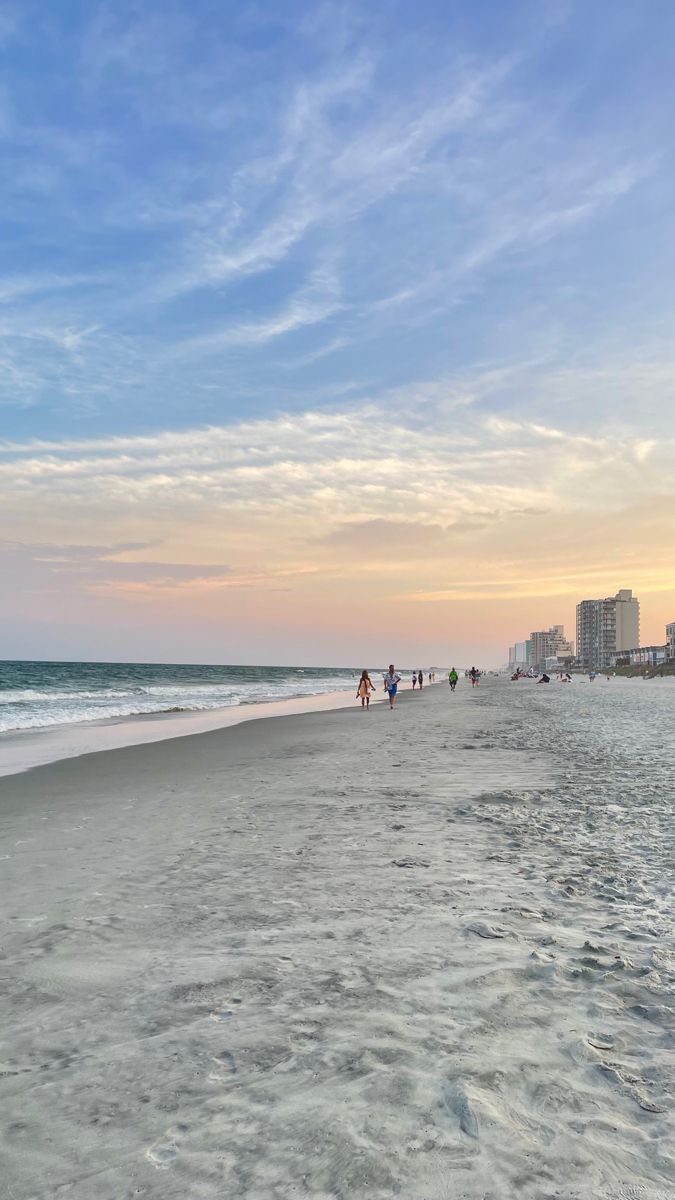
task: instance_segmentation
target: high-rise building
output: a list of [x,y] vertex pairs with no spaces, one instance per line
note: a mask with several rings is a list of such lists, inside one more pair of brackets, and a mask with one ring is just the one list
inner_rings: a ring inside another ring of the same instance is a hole
[[675,664],[675,621],[666,625],[666,661],[671,662]]
[[513,669],[526,667],[530,665],[531,661],[531,643],[528,639],[527,641],[517,642],[509,648],[509,666]]
[[564,625],[554,625],[549,630],[532,632],[530,636],[530,653],[529,660],[530,664],[541,669],[545,666],[546,660],[552,658],[567,658],[573,655],[573,644],[565,638]]
[[528,665],[528,643],[524,641],[515,643],[513,650],[513,657],[510,661],[512,666],[522,668]]
[[597,600],[585,600],[579,603],[576,610],[577,626],[577,657],[581,665],[588,669],[597,669],[609,666],[611,653],[639,646],[639,602],[630,589],[621,589],[615,596]]
[[639,601],[633,597],[631,589],[621,589],[614,598],[616,615],[616,650],[620,651],[640,646],[639,615]]

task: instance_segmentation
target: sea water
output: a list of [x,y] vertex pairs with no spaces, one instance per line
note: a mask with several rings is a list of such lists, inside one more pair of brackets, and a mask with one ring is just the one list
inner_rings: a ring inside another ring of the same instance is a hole
[[351,687],[357,672],[350,669],[325,667],[93,663],[0,661],[0,733],[60,726],[83,722],[173,712],[200,712],[306,696],[313,696]]

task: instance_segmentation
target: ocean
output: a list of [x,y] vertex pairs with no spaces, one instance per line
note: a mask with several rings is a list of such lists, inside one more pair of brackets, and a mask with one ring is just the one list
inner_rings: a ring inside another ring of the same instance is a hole
[[346,668],[160,664],[143,664],[0,661],[0,732],[45,728],[85,722],[171,712],[201,712],[305,696],[313,696],[351,687],[357,671]]

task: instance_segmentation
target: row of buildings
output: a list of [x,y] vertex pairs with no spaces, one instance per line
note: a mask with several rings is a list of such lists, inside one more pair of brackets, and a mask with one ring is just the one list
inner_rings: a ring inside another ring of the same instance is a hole
[[549,630],[533,631],[527,640],[515,643],[509,650],[509,668],[514,669],[527,669],[532,668],[540,671],[550,669],[572,659],[574,655],[574,644],[566,638],[563,625],[554,625]]
[[663,645],[642,647],[640,643],[640,604],[630,589],[621,589],[615,596],[598,599],[581,601],[576,607],[576,654],[574,644],[567,639],[562,625],[554,625],[549,630],[533,631],[528,639],[509,648],[509,668],[516,669],[553,670],[563,666],[573,666],[588,670],[600,670],[623,665],[638,666],[656,666],[675,661],[675,621],[666,626],[666,640]]
[[666,639],[664,644],[631,647],[627,650],[617,648],[616,650],[610,653],[610,666],[614,667],[623,666],[633,666],[656,667],[671,664],[675,666],[675,621],[668,623],[665,627]]

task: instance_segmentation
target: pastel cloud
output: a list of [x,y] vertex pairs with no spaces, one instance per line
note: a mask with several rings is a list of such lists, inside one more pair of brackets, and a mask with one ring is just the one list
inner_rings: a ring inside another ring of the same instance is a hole
[[[472,404],[444,406],[444,396],[456,394],[456,385],[439,383],[413,389],[432,397],[428,423],[419,424],[402,396],[340,410],[310,412],[174,434],[4,446],[0,468],[0,497],[20,497],[19,525],[29,530],[40,512],[42,529],[78,528],[84,537],[103,524],[120,532],[118,547],[71,554],[65,569],[55,549],[49,575],[67,575],[70,586],[84,594],[142,596],[184,594],[186,604],[212,611],[211,597],[244,588],[270,604],[281,588],[312,608],[351,581],[370,608],[377,604],[383,580],[389,579],[390,599],[408,607],[553,596],[569,611],[575,597],[589,589],[606,591],[617,577],[649,591],[675,593],[675,578],[668,540],[675,503],[671,463],[675,439],[618,438],[605,430],[580,434],[523,419],[486,416]],[[139,511],[152,540],[150,548],[121,540],[136,525]],[[644,557],[645,527],[651,529],[649,562]],[[474,387],[464,378],[461,387],[481,393],[482,373]],[[51,513],[43,515],[47,495]]]

